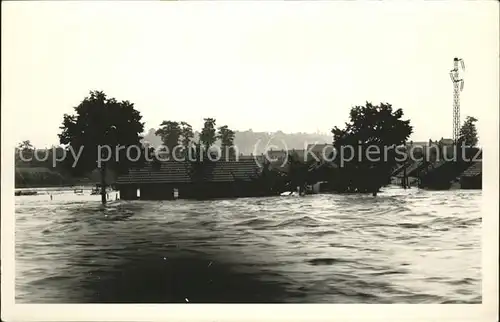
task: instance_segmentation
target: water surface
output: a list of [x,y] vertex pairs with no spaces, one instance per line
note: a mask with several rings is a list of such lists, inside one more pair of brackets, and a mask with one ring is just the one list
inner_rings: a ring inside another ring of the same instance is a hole
[[375,198],[370,195],[314,195],[302,197],[280,197],[203,201],[116,201],[103,208],[99,204],[100,196],[76,195],[71,191],[52,192],[53,201],[42,190],[40,196],[16,196],[16,302],[21,303],[94,303],[233,302],[246,303],[269,302],[374,303],[481,303],[481,234],[480,191],[447,191],[433,192],[414,189],[407,190],[389,188]]

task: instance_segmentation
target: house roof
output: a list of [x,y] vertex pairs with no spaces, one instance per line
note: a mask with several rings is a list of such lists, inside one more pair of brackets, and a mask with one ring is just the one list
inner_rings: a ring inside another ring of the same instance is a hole
[[215,162],[203,169],[201,176],[203,180],[210,182],[230,182],[238,180],[245,181],[251,181],[256,175],[260,173],[260,167],[255,160],[241,160],[232,162],[228,161],[220,162]]
[[127,174],[118,177],[116,184],[133,184],[156,183],[191,183],[197,180],[202,180],[208,182],[232,182],[237,180],[250,181],[260,172],[260,168],[257,162],[253,159],[245,159],[237,161],[226,161],[208,162],[197,171],[195,170],[195,166],[189,162],[166,161],[160,162],[157,167],[151,163],[140,169],[130,169]]
[[184,162],[165,161],[160,163],[160,165],[157,169],[152,163],[150,163],[139,169],[130,169],[128,173],[120,176],[116,179],[116,184],[139,183],[186,183],[191,181],[189,174],[189,170]]
[[[332,144],[319,144],[311,145],[311,144],[307,146],[307,150],[309,150],[318,157],[320,158],[324,158],[329,159],[331,154],[336,150]],[[308,154],[308,158],[312,158],[309,156]]]
[[454,140],[453,139],[445,138],[443,139],[442,139],[439,141],[441,144],[452,145],[454,144]]

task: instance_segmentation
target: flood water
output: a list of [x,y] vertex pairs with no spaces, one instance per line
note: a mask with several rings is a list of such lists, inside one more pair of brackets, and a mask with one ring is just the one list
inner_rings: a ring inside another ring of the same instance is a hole
[[375,198],[370,195],[313,195],[302,197],[281,197],[204,201],[116,201],[103,208],[99,204],[100,196],[76,195],[71,191],[53,192],[53,200],[46,194],[16,197],[16,303],[157,303],[170,302],[209,303],[223,302],[254,303],[260,302],[383,303],[481,303],[481,234],[480,191],[446,191],[434,192],[411,189],[388,188]]

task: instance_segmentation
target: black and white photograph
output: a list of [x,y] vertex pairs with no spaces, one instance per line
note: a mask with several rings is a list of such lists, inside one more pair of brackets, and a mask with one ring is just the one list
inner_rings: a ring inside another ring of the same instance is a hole
[[[257,1],[5,1],[2,10],[2,320],[15,321],[56,319],[58,305],[44,312],[27,308],[53,304],[107,304],[65,312],[63,320],[83,319],[112,304],[121,304],[106,316],[114,321],[146,317],[125,311],[136,304],[164,304],[159,320],[169,320],[169,305],[192,315],[203,304],[286,304],[275,311],[292,313],[297,304],[353,304],[393,304],[382,309],[386,313],[406,304],[434,304],[435,316],[422,305],[398,313],[402,317],[420,313],[443,321],[449,313],[468,321],[497,321],[498,315],[498,207],[499,3],[494,1]],[[237,321],[279,318],[246,305],[233,313]],[[372,306],[351,307],[343,316],[357,321]],[[474,310],[479,315],[459,313],[464,308]],[[337,319],[334,312],[323,317]]]

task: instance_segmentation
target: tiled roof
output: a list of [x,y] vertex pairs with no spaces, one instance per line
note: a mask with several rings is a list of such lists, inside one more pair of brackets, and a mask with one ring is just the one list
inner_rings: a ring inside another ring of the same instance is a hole
[[236,180],[249,181],[256,177],[260,172],[260,168],[257,163],[253,160],[241,160],[236,162],[215,162],[202,169],[202,179],[211,182],[231,182]]
[[117,184],[133,183],[186,183],[191,181],[189,174],[188,164],[181,162],[170,161],[160,162],[161,166],[157,168],[151,163],[140,169],[130,169],[128,173],[118,177],[116,181]]
[[117,178],[116,184],[145,183],[190,183],[197,180],[201,180],[209,182],[229,182],[237,180],[249,181],[253,178],[260,172],[260,168],[257,162],[253,159],[235,161],[226,161],[208,162],[196,170],[196,165],[187,162],[165,161],[156,166],[150,163],[141,169],[130,169],[130,172]]
[[474,177],[482,174],[482,161],[478,161],[476,162],[475,162],[460,176],[465,177]]

